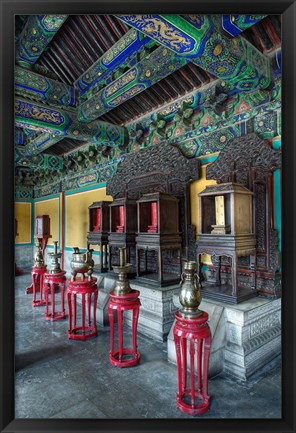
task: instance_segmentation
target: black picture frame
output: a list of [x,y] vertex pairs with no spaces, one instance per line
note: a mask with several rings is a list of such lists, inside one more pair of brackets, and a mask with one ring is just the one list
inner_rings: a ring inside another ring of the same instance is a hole
[[[295,151],[296,144],[295,129],[296,118],[295,105],[296,98],[295,85],[295,62],[294,57],[296,53],[295,34],[296,22],[296,1],[275,0],[239,2],[233,0],[224,2],[212,0],[202,1],[150,0],[110,1],[90,0],[85,1],[71,0],[42,0],[22,1],[0,0],[1,63],[1,75],[0,98],[1,105],[0,184],[1,209],[0,214],[0,276],[1,280],[0,289],[0,358],[0,432],[85,432],[89,431],[102,432],[173,432],[177,431],[218,432],[295,432],[295,310],[295,271],[296,267],[295,252],[295,187],[296,181],[294,168],[296,164]],[[282,113],[282,155],[283,159],[282,190],[283,206],[282,210],[283,240],[282,256],[283,260],[282,335],[282,419],[237,420],[233,419],[208,419],[114,420],[60,420],[56,419],[24,420],[14,419],[14,96],[14,14],[45,14],[140,13],[185,13],[231,13],[282,14],[282,47],[283,73],[282,88],[283,92]]]

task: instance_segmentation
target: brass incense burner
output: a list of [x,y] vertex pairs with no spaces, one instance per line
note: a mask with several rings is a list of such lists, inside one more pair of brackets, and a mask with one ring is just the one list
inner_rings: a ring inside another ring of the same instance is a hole
[[182,306],[180,313],[183,317],[188,318],[192,318],[199,317],[202,313],[198,308],[199,304],[200,306],[201,298],[199,277],[197,274],[197,263],[193,261],[189,261],[184,263],[184,270],[181,275],[181,279],[180,284],[181,288],[179,296],[179,299]]
[[127,273],[131,272],[132,268],[132,264],[126,263],[126,249],[126,247],[119,248],[119,254],[120,262],[119,266],[117,265],[113,266],[113,268],[114,272],[118,273],[118,280],[116,281],[116,285],[114,289],[115,296],[116,295],[123,295],[131,292],[131,288],[129,284],[129,280],[127,278]]
[[54,274],[63,272],[62,271],[60,267],[60,264],[58,260],[59,259],[62,257],[62,253],[61,250],[58,254],[57,249],[57,245],[58,241],[54,241],[54,251],[55,252],[47,254],[50,256],[51,260],[50,264],[49,265],[49,273]]
[[37,237],[35,238],[37,250],[35,253],[34,258],[34,266],[36,267],[40,267],[44,266],[45,262],[44,261],[44,257],[42,251],[42,243]]
[[72,281],[75,281],[77,273],[81,273],[83,274],[83,278],[85,278],[85,274],[86,272],[88,276],[88,280],[91,280],[93,271],[94,263],[92,256],[93,249],[87,249],[86,253],[81,253],[78,247],[73,247],[74,252],[72,255],[71,267],[72,271]]

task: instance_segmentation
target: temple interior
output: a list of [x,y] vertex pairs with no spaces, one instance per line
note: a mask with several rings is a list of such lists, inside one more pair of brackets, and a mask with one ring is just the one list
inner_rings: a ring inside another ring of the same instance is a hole
[[281,418],[281,291],[282,271],[281,174],[281,15],[122,15],[15,15],[15,418],[88,418],[92,419],[157,418]]

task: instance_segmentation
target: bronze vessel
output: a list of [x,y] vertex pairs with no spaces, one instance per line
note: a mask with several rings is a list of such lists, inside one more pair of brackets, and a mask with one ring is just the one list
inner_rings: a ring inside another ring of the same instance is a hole
[[50,256],[51,260],[49,266],[49,273],[53,274],[60,273],[62,272],[59,261],[57,260],[60,259],[62,257],[62,253],[61,250],[58,254],[57,249],[57,241],[54,241],[54,251],[55,252],[47,254]]
[[114,272],[118,273],[118,280],[116,281],[116,285],[114,289],[115,296],[116,295],[122,295],[130,293],[132,289],[131,288],[129,284],[129,280],[127,278],[127,273],[131,272],[132,268],[132,264],[126,263],[126,247],[121,247],[123,248],[119,248],[119,252],[120,262],[119,266],[117,265],[113,265],[113,268]]
[[183,317],[188,318],[192,318],[199,317],[202,313],[198,308],[200,304],[201,300],[200,286],[199,277],[197,274],[197,263],[193,261],[189,261],[184,263],[184,270],[181,275],[181,279],[180,283],[181,289],[179,295],[179,299],[182,307],[180,313]]
[[93,271],[94,263],[92,256],[93,249],[89,249],[84,253],[80,252],[79,247],[75,247],[73,248],[74,252],[72,255],[71,267],[72,271],[71,273],[72,275],[72,281],[76,281],[76,275],[80,272],[83,276],[83,280],[85,277],[84,273],[88,275],[88,280],[91,280]]
[[44,261],[44,257],[42,251],[42,245],[41,241],[37,238],[36,239],[36,245],[37,249],[34,256],[34,266],[36,267],[40,267],[44,266],[45,262]]

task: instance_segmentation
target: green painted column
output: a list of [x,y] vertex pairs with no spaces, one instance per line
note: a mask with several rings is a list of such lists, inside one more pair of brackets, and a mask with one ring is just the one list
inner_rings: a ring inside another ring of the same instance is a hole
[[[278,248],[281,256],[282,248],[282,201],[281,197],[282,183],[281,177],[282,169],[276,169],[273,174],[273,200],[274,216],[274,227],[278,233]],[[272,148],[277,150],[281,149],[281,137],[276,137],[272,142]],[[281,265],[279,270],[281,272]]]

